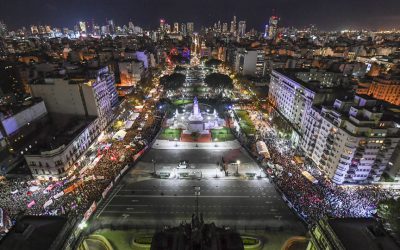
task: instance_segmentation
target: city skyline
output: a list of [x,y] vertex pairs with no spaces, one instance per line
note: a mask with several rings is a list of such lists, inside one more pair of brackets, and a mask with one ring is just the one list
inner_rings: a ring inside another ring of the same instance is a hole
[[304,0],[213,0],[0,0],[0,249],[29,250],[43,249],[84,250],[113,249],[173,250],[188,249],[221,250],[270,249],[325,250],[400,249],[400,64],[400,0],[346,0],[328,1]]
[[[83,3],[74,0],[70,1],[61,0],[56,2],[47,0],[37,0],[26,2],[21,0],[7,1],[0,3],[0,17],[11,29],[15,29],[33,24],[49,25],[59,27],[72,27],[79,21],[83,20],[88,21],[93,19],[97,23],[103,23],[108,19],[114,19],[117,25],[126,24],[130,21],[146,29],[152,29],[157,27],[160,18],[164,18],[168,23],[179,22],[194,22],[197,30],[202,26],[209,26],[218,20],[229,22],[235,14],[239,22],[244,19],[247,23],[247,27],[261,31],[271,15],[275,14],[280,17],[281,26],[303,28],[313,23],[322,30],[356,29],[358,28],[380,30],[398,28],[396,24],[400,23],[400,2],[392,0],[385,0],[384,3],[368,0],[361,3],[357,1],[347,2],[343,0],[327,3],[321,3],[313,0],[303,1],[299,3],[288,0],[261,2],[254,0],[244,2],[234,1],[216,1],[187,2],[180,0],[176,0],[165,2],[153,0],[149,1],[140,0],[133,3],[125,0],[96,2],[92,0],[88,0]],[[133,10],[122,12],[120,10]],[[364,17],[368,12],[368,18]],[[15,18],[17,16],[25,18]]]

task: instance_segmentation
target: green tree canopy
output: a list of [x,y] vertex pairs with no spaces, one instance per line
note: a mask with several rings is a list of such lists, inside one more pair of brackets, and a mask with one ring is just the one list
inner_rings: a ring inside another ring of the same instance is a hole
[[179,72],[184,71],[187,69],[185,67],[178,65],[177,65],[174,70],[174,72]]
[[176,90],[182,87],[183,87],[183,83],[185,82],[186,76],[182,74],[178,73],[173,73],[173,74],[161,77],[160,79],[160,83],[164,86],[165,89],[170,90]]
[[389,227],[397,236],[398,237],[400,237],[400,199],[394,200],[396,199],[390,199],[380,202],[379,204],[377,213],[378,215]]
[[221,60],[215,59],[210,59],[209,61],[208,59],[205,63],[205,66],[210,67],[215,67],[219,66],[222,62]]
[[227,75],[218,73],[212,73],[208,75],[207,75],[205,79],[205,83],[211,88],[216,88],[224,90],[227,89],[233,89],[233,82],[231,78]]

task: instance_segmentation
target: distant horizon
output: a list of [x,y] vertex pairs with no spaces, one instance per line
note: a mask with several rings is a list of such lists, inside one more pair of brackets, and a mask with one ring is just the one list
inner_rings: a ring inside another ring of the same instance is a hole
[[[312,24],[316,27],[318,31],[325,32],[330,32],[353,31],[369,31],[374,32],[389,31],[393,30],[396,31],[400,31],[400,27],[394,28],[380,29],[376,28],[362,28],[364,27],[357,28],[345,27],[344,25],[342,29],[322,29],[317,25],[311,23],[302,27],[292,26],[286,26],[278,25],[278,28],[293,28],[299,30],[303,30],[309,28]],[[31,26],[49,26],[52,28],[61,28],[59,29],[67,28],[73,30],[75,25],[79,25],[79,21],[90,22],[92,20],[81,19],[74,24],[70,26],[66,25],[54,25],[50,23],[33,23],[24,25],[17,27],[11,27],[8,23],[1,19],[0,18],[0,22],[4,23],[7,27],[9,31],[16,31],[24,27],[29,30]],[[192,22],[194,23],[194,32],[200,32],[201,28],[208,28],[213,26],[213,23],[206,26],[197,26],[195,22],[191,21],[181,21],[183,22],[178,22],[180,26],[182,23],[186,24]],[[142,25],[138,23],[133,23],[134,25],[139,27],[147,31],[155,30],[160,26],[152,25],[152,27]],[[95,24],[101,27],[102,26],[107,25],[106,20],[115,20],[114,18],[110,18],[103,21],[103,22],[95,20]],[[259,29],[252,27],[246,26],[246,32],[249,32],[252,28],[258,32],[264,32],[264,29]],[[123,27],[125,25],[127,26],[130,21],[123,23],[115,22],[115,26]],[[173,25],[174,21],[169,23],[166,19],[167,24],[171,25],[171,29],[173,29]],[[230,22],[226,22],[228,25],[228,31],[230,28]],[[221,21],[221,26],[222,24],[226,21]],[[215,23],[219,22],[217,20]]]
[[268,22],[270,16],[275,14],[280,17],[279,27],[293,27],[301,29],[313,24],[321,30],[328,31],[338,31],[346,29],[385,30],[400,29],[400,0],[385,0],[381,1],[369,0],[357,0],[349,1],[345,0],[329,1],[305,0],[301,1],[289,0],[271,0],[267,1],[253,0],[240,1],[236,0],[140,0],[105,0],[101,1],[91,0],[1,0],[0,7],[0,19],[12,30],[33,25],[48,25],[61,28],[67,27],[72,28],[78,21],[89,21],[94,19],[97,24],[102,25],[109,19],[113,19],[117,25],[121,26],[131,21],[137,26],[147,29],[154,29],[158,27],[159,19],[163,18],[169,23],[195,22],[195,30],[199,31],[201,26],[208,27],[219,20],[223,23],[225,22],[229,24],[235,14],[238,21],[245,20],[247,24],[247,30],[253,29],[263,31],[264,27]]

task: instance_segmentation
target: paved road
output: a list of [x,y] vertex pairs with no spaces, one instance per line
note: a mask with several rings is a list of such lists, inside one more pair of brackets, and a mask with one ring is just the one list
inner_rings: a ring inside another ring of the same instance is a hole
[[156,158],[158,162],[167,164],[184,159],[188,159],[198,165],[209,165],[223,155],[233,155],[248,164],[255,164],[245,152],[240,150],[215,151],[195,150],[174,150],[159,150],[151,149],[142,159],[123,179],[121,183],[114,190],[109,199],[98,208],[96,216],[99,221],[116,224],[133,223],[138,226],[143,225],[161,227],[165,225],[177,225],[184,220],[189,221],[196,208],[196,198],[194,194],[194,186],[200,186],[199,210],[204,216],[205,221],[209,222],[213,221],[218,225],[224,225],[235,226],[239,228],[273,228],[282,227],[294,230],[300,233],[304,232],[304,228],[297,218],[282,200],[272,184],[266,178],[253,180],[212,178],[207,178],[200,180],[164,179],[150,179],[148,173],[152,172],[151,159]]
[[181,160],[189,160],[190,163],[212,164],[216,164],[217,162],[221,162],[223,156],[226,162],[235,162],[239,159],[243,163],[251,163],[256,166],[256,164],[248,154],[242,149],[235,149],[231,150],[223,149],[183,149],[179,150],[171,149],[152,149],[140,160],[143,162],[151,162],[152,159],[155,159],[159,164],[168,163],[177,163]]

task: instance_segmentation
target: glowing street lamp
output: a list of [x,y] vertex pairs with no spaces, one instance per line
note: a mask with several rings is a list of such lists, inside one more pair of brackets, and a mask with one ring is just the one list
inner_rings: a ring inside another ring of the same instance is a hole
[[237,175],[239,175],[238,169],[241,162],[239,161],[241,160],[237,160],[236,163],[237,163],[236,174]]

